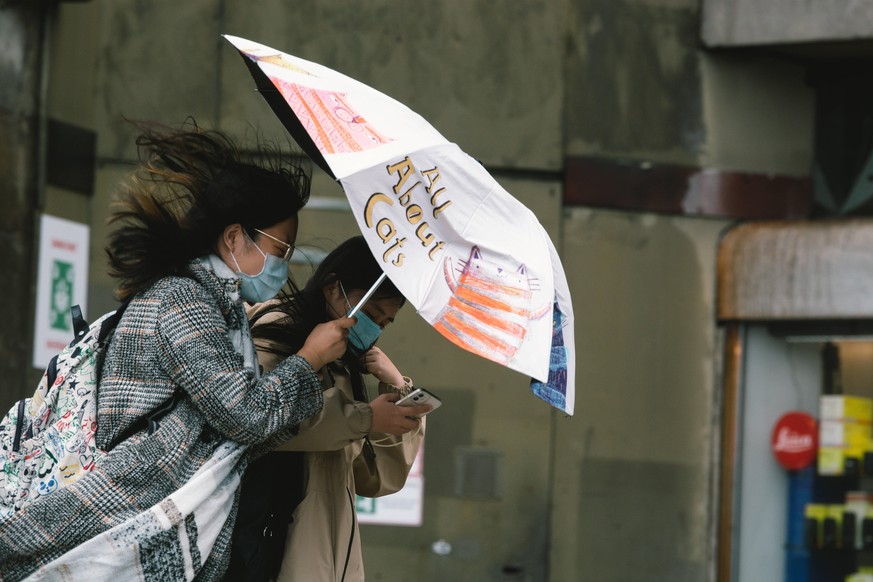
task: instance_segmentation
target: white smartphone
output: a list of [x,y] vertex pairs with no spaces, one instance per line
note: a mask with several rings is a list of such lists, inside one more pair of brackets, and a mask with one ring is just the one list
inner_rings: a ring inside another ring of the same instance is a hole
[[426,405],[430,405],[432,408],[430,412],[438,408],[441,404],[441,400],[434,394],[422,388],[416,388],[410,393],[396,402],[397,406]]

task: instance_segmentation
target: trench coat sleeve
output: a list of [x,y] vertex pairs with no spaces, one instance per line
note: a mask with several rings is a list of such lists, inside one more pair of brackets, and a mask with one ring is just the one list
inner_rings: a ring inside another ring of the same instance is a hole
[[[353,472],[357,494],[366,497],[378,497],[397,492],[404,486],[410,470],[423,442],[426,426],[426,417],[421,417],[420,430],[411,432],[402,436],[374,433],[370,435],[371,441],[380,441],[372,447],[374,455],[369,454],[366,447],[353,461]],[[398,391],[396,387],[380,383],[379,388],[380,394]],[[406,378],[408,387],[412,384],[411,380]]]
[[[333,451],[342,449],[348,445],[350,441],[361,439],[367,434],[372,423],[372,410],[368,404],[353,400],[337,387],[324,389],[323,396],[324,404],[321,411],[300,423],[298,430],[298,434],[293,438],[283,443],[274,450],[282,451]],[[276,346],[274,342],[260,338],[255,340],[259,361],[264,371],[271,371],[283,361],[283,357],[270,350]],[[264,324],[279,318],[277,313],[269,313],[261,319]]]
[[321,411],[300,423],[298,435],[276,448],[281,451],[331,451],[343,449],[352,441],[364,438],[368,432],[372,422],[372,410],[368,404],[351,400],[337,386],[324,390],[324,405]]
[[184,390],[212,428],[228,438],[244,444],[258,444],[275,437],[290,437],[299,423],[320,410],[323,403],[321,386],[316,373],[304,359],[298,356],[287,358],[270,373],[256,379],[254,373],[243,365],[242,359],[230,343],[227,324],[220,311],[201,286],[193,284],[179,286],[163,297],[155,332],[163,370]]

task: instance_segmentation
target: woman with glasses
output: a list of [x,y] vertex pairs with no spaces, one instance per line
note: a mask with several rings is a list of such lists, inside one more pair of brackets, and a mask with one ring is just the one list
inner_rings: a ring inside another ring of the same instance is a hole
[[[83,551],[92,566],[147,579],[221,580],[229,561],[228,547],[236,513],[235,487],[251,453],[290,440],[300,422],[319,412],[324,404],[317,371],[346,352],[348,330],[356,321],[346,316],[316,325],[298,347],[267,373],[261,374],[243,303],[271,300],[286,282],[298,226],[298,213],[309,197],[309,180],[300,167],[282,162],[278,152],[259,146],[257,164],[243,160],[232,142],[220,132],[202,130],[192,123],[179,129],[141,123],[137,144],[144,160],[121,194],[107,248],[110,272],[117,282],[117,296],[126,306],[103,360],[97,403],[97,446],[107,452],[93,469],[72,484],[34,502],[0,524],[0,579],[20,579],[57,558],[81,564]],[[223,482],[210,485],[231,500],[206,522],[172,495],[195,477],[207,475],[222,458],[216,452],[233,450],[239,462]],[[88,554],[100,539],[113,550]],[[157,409],[169,409],[153,423],[142,422]],[[157,520],[147,511],[160,506],[162,519]],[[108,567],[123,554],[128,562]]]

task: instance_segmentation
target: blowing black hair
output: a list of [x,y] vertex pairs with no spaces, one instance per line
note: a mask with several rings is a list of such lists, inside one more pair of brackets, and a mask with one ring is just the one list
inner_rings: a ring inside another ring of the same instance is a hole
[[[382,270],[369,249],[363,236],[355,236],[345,241],[327,255],[303,288],[282,296],[275,303],[252,319],[252,337],[267,340],[271,346],[263,348],[284,358],[297,353],[313,329],[319,324],[334,319],[327,309],[323,288],[339,280],[348,294],[352,289],[368,290],[382,274]],[[352,384],[356,393],[362,388],[361,368],[357,358],[347,352],[342,359],[352,372]],[[375,299],[394,298],[406,299],[387,277],[371,297]],[[281,313],[279,317],[269,322],[258,323],[267,313]]]
[[190,260],[215,252],[219,237],[227,226],[238,223],[254,238],[254,228],[262,230],[296,215],[309,199],[310,180],[303,168],[273,145],[257,144],[251,156],[244,160],[233,141],[221,131],[200,129],[194,120],[188,120],[178,129],[152,122],[131,122],[141,132],[136,140],[141,162],[119,193],[109,222],[116,227],[110,234],[106,249],[110,275],[117,280],[116,296],[123,302],[144,290],[162,276],[183,274]]

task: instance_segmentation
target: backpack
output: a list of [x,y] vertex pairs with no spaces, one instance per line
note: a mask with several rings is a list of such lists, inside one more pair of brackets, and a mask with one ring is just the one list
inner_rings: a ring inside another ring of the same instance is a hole
[[237,516],[232,535],[230,563],[223,579],[227,582],[266,582],[277,579],[281,566],[289,527],[293,520],[294,511],[303,498],[304,454],[299,451],[272,451],[249,464],[242,479],[240,490]]
[[33,396],[18,401],[0,421],[0,521],[39,498],[71,484],[93,469],[106,452],[96,447],[97,413],[96,397],[102,360],[112,334],[126,307],[125,303],[118,310],[106,314],[89,326],[83,318],[79,305],[72,307],[74,338],[60,353],[52,358]]

